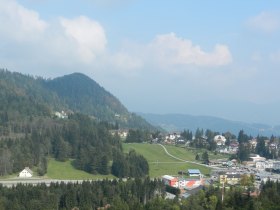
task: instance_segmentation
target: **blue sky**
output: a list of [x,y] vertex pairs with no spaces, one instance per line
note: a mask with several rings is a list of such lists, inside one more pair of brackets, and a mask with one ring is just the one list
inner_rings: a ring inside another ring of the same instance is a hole
[[280,114],[278,107],[280,100],[279,88],[280,68],[280,1],[274,0],[267,2],[259,0],[237,1],[226,1],[184,0],[171,1],[156,0],[152,1],[142,0],[0,0],[0,62],[2,67],[14,71],[47,77],[54,77],[76,72],[85,73],[115,95],[130,111],[150,113],[180,113],[198,115],[210,115],[239,121],[280,124]]

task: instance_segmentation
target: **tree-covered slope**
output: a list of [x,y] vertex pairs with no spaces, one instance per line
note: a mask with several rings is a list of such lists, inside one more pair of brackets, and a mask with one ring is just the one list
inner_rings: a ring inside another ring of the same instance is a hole
[[[133,114],[129,113],[126,109],[117,99],[91,79],[81,74],[74,74],[57,79],[51,80],[47,80],[40,78],[36,78],[18,73],[14,73],[4,70],[0,70],[0,166],[0,176],[18,172],[27,166],[36,170],[39,175],[45,175],[47,168],[47,163],[48,157],[52,157],[59,161],[65,161],[71,159],[74,167],[92,174],[108,174],[111,170],[111,161],[114,166],[118,163],[118,169],[124,168],[122,173],[117,173],[117,170],[111,171],[117,176],[139,176],[148,173],[147,168],[142,172],[134,173],[132,169],[135,167],[139,168],[137,164],[143,164],[143,160],[138,156],[133,153],[127,156],[122,154],[121,143],[118,135],[112,135],[111,129],[115,129],[114,123],[119,119],[124,118],[123,126],[134,127],[139,129],[152,127],[141,118]],[[55,111],[65,110],[68,114],[68,118],[61,119],[55,117]],[[93,119],[93,115],[98,120]]]
[[56,93],[65,104],[67,104],[70,109],[74,111],[79,112],[93,116],[97,119],[103,121],[107,121],[113,123],[117,122],[121,127],[139,128],[146,129],[153,129],[151,125],[142,118],[136,115],[129,112],[125,107],[117,98],[107,91],[92,79],[80,73],[72,73],[74,74],[67,75],[50,80],[44,81],[44,86],[50,90]]
[[20,120],[27,117],[34,116],[50,116],[56,111],[61,111],[61,110],[81,113],[93,116],[93,117],[99,121],[106,121],[110,123],[117,123],[122,128],[154,129],[153,127],[142,118],[134,114],[129,112],[121,102],[92,79],[80,73],[76,73],[53,79],[46,80],[42,78],[39,78],[5,70],[0,70],[0,122],[5,122],[8,120]]
[[41,84],[38,79],[18,73],[13,73],[6,70],[0,70],[0,122],[5,122],[11,120],[19,120],[27,116],[51,116],[51,110],[62,106],[62,104],[56,94],[49,91],[44,88]]
[[112,118],[112,116],[123,114],[128,114],[127,109],[121,104],[117,98],[116,98],[97,83],[93,80],[86,76],[80,73],[73,73],[73,74],[62,76],[64,77],[59,77],[52,80],[47,80],[45,84],[47,88],[48,88],[58,94],[58,96],[66,102],[72,110],[79,111],[88,114],[93,115],[100,119]]

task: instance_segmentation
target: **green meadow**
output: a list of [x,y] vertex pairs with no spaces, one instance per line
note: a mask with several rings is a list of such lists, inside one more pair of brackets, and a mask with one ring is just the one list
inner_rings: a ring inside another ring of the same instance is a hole
[[[191,163],[187,163],[173,158],[167,155],[164,150],[161,146],[156,144],[134,143],[124,143],[123,146],[124,152],[127,153],[132,149],[146,158],[149,164],[150,171],[149,173],[150,177],[160,177],[165,174],[172,175],[178,175],[178,171],[185,171],[188,169],[199,169],[202,173],[206,175],[210,173],[210,169],[204,166],[198,165]],[[53,179],[68,179],[87,180],[109,178],[116,178],[112,175],[93,175],[89,173],[79,170],[75,169],[72,164],[71,165],[72,160],[61,162],[57,161],[50,157],[48,164],[48,171],[45,177]],[[188,161],[195,161],[195,157],[197,153],[200,155],[204,152],[204,150],[196,149],[187,149],[180,147],[167,145],[165,146],[169,153],[181,159]],[[212,159],[227,158],[227,156],[221,155],[215,155],[209,152],[209,158]]]
[[[187,163],[173,158],[167,155],[164,150],[160,145],[154,144],[148,144],[131,143],[127,144],[123,144],[124,152],[128,153],[132,148],[138,153],[143,155],[147,160],[149,164],[150,170],[150,177],[159,177],[166,174],[171,175],[177,175],[179,171],[185,171],[188,169],[198,169],[205,175],[210,173],[210,169],[207,167],[191,163]],[[172,146],[166,146],[166,148],[170,154],[187,161],[195,161],[195,157],[196,153],[185,149],[180,147]]]
[[52,158],[50,158],[48,162],[48,170],[46,176],[47,178],[54,179],[69,179],[74,180],[92,180],[108,178],[114,178],[114,176],[112,175],[95,175],[88,173],[84,171],[75,169],[71,163],[73,161],[69,160],[64,162],[60,162],[55,160]]

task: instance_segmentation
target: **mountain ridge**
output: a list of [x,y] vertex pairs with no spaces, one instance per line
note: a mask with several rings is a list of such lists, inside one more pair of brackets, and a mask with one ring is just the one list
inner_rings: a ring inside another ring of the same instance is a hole
[[128,128],[154,130],[155,128],[139,116],[134,113],[129,112],[127,109],[119,100],[103,87],[102,87],[95,81],[86,75],[77,72],[52,79],[46,79],[23,74],[2,69],[0,72],[0,98],[2,102],[0,105],[0,118],[19,119],[22,117],[39,116],[50,116],[56,111],[62,111],[60,110],[78,112],[89,115],[100,121],[106,121],[113,124],[115,123],[122,128]]
[[198,128],[209,129],[219,132],[223,133],[228,131],[237,135],[240,130],[244,130],[245,133],[250,134],[254,136],[261,135],[280,135],[280,126],[271,126],[266,124],[258,123],[248,123],[240,121],[234,121],[212,116],[199,116],[184,114],[161,114],[141,113],[137,113],[142,117],[155,126],[159,126],[166,130],[170,132],[177,131],[183,131],[184,129],[188,129],[194,131]]

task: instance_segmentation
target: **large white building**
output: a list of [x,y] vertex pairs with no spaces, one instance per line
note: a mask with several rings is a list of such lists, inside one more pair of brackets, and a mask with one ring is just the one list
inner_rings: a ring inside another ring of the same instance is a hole
[[266,161],[257,161],[256,164],[256,169],[260,170],[271,169],[276,170],[280,170],[280,161],[275,161],[270,160]]
[[218,146],[220,146],[225,145],[226,139],[224,136],[220,135],[216,135],[214,138],[214,140]]
[[257,161],[256,164],[256,169],[260,170],[271,169],[273,166],[273,162],[271,161]]

